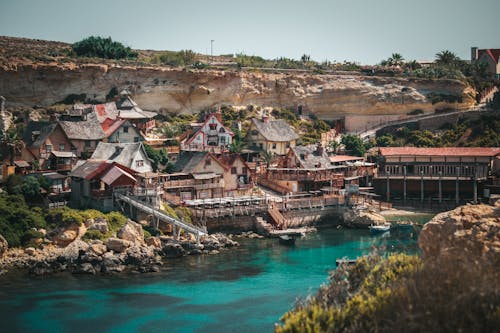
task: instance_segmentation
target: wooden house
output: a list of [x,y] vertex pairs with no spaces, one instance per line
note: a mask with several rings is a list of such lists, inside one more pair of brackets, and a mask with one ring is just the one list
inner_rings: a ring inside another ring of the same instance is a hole
[[251,149],[256,150],[270,152],[279,155],[286,155],[290,147],[296,147],[296,141],[299,137],[292,128],[286,121],[281,119],[277,120],[271,120],[265,115],[260,119],[253,118],[246,139]]
[[224,180],[224,197],[247,195],[252,188],[254,179],[250,167],[240,154],[224,154],[217,158],[225,167],[226,169],[223,176]]
[[209,114],[203,123],[193,123],[189,132],[181,142],[181,150],[190,151],[209,151],[219,153],[226,150],[227,151],[229,146],[231,145],[234,134],[230,129],[224,126],[222,122],[221,113],[217,112],[218,113]]
[[85,110],[80,113],[75,112],[66,115],[58,122],[75,149],[76,156],[84,158],[90,156],[97,146],[98,143],[106,137],[97,116],[94,112],[88,112]]
[[109,161],[118,163],[138,173],[145,173],[153,171],[152,162],[148,156],[144,147],[141,142],[133,143],[108,143],[100,142],[91,157],[91,159]]

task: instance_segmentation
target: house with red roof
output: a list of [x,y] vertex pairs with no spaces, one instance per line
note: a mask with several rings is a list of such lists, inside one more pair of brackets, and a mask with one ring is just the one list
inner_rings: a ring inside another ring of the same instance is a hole
[[71,178],[71,205],[76,208],[92,208],[104,211],[109,211],[113,209],[113,189],[127,187],[132,188],[136,185],[138,176],[137,172],[118,163],[104,160],[95,160],[89,159],[76,167],[69,175]]
[[190,151],[209,151],[217,153],[228,149],[231,144],[234,133],[222,123],[222,116],[220,112],[208,114],[203,123],[195,123],[191,125],[192,127],[185,137],[181,142],[181,150]]
[[500,156],[500,147],[455,147],[433,148],[401,147],[383,147],[378,149],[378,169],[374,181],[375,190],[387,200],[408,202],[412,201],[429,204],[436,203],[447,204],[451,206],[470,201],[476,201],[481,197],[487,197],[490,191],[484,191],[492,181],[492,177],[498,172],[496,162]]
[[476,47],[471,47],[471,62],[476,62],[481,63],[486,65],[487,72],[497,79],[500,79],[500,49],[479,49]]
[[104,142],[113,143],[133,143],[137,142],[142,141],[142,138],[140,132],[135,125],[132,124],[129,120],[125,119],[116,118],[116,119],[107,118],[100,124],[105,134],[105,138]]

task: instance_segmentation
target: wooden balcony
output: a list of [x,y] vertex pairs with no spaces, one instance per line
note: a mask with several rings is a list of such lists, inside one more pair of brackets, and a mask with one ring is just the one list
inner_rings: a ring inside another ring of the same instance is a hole
[[183,180],[173,180],[167,181],[163,183],[163,187],[166,189],[179,188],[193,188],[198,190],[207,189],[220,188],[224,187],[224,183],[223,180],[211,183],[200,183],[199,181],[192,179],[187,179]]

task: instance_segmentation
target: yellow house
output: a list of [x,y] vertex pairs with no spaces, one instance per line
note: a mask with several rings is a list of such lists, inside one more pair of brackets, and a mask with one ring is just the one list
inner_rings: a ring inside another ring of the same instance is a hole
[[281,119],[277,120],[269,120],[268,116],[263,116],[262,119],[253,118],[250,129],[247,135],[247,140],[249,144],[249,147],[255,150],[259,150],[274,153],[278,155],[285,155],[290,147],[296,147],[296,141],[299,137],[292,128],[286,121]]

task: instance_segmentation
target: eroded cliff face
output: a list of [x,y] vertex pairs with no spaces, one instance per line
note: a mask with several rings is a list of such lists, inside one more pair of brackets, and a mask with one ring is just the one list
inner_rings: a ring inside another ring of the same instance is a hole
[[187,70],[166,68],[126,67],[103,65],[93,65],[53,64],[31,65],[0,69],[0,94],[6,97],[9,104],[21,106],[48,106],[62,100],[70,94],[86,94],[89,99],[103,100],[112,87],[120,89],[127,88],[133,92],[135,100],[146,110],[156,110],[183,113],[197,112],[204,108],[222,104],[241,105],[251,104],[264,106],[301,108],[306,112],[312,112],[325,119],[335,119],[347,114],[370,115],[405,115],[412,110],[421,109],[426,112],[432,112],[437,108],[448,107],[442,103],[432,105],[426,96],[430,92],[463,96],[463,105],[473,104],[474,91],[462,82],[451,80],[435,80],[377,77],[354,75],[326,75],[275,73],[269,73],[229,70]]

